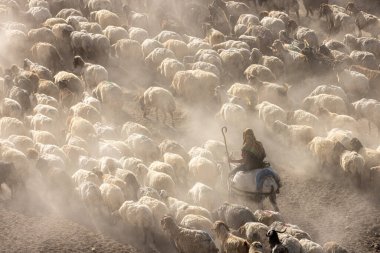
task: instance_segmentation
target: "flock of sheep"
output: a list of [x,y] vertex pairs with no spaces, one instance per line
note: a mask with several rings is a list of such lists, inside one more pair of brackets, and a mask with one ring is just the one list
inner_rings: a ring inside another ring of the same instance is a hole
[[[348,251],[332,241],[322,246],[312,241],[311,236],[295,225],[285,223],[280,213],[267,210],[252,211],[247,207],[226,201],[228,169],[224,143],[217,140],[209,140],[190,149],[177,140],[162,137],[160,143],[150,128],[132,120],[122,120],[127,100],[139,107],[144,118],[152,115],[175,129],[180,104],[190,108],[200,107],[222,125],[241,130],[256,120],[261,121],[267,131],[286,146],[307,152],[318,162],[319,170],[340,178],[351,178],[358,187],[379,190],[380,178],[380,149],[379,142],[380,114],[380,40],[376,38],[380,31],[380,19],[362,11],[353,2],[344,7],[325,0],[303,0],[307,18],[300,15],[300,3],[296,0],[248,0],[242,1],[206,0],[0,0],[1,71],[0,88],[1,105],[0,134],[0,199],[3,204],[30,197],[70,208],[80,204],[94,220],[101,220],[128,236],[137,238],[134,246],[147,252],[159,252],[160,245],[167,245],[181,253],[238,252],[338,253]],[[300,99],[293,99],[290,94],[303,86],[313,88]],[[125,80],[138,86],[139,92],[133,96],[128,95]],[[308,26],[307,19],[324,32],[320,34]]]

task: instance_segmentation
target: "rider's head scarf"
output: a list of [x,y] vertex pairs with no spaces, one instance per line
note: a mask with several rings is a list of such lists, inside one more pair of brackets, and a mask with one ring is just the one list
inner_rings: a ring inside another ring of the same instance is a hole
[[243,150],[253,153],[256,157],[260,159],[264,159],[265,157],[265,151],[262,145],[262,143],[256,140],[253,130],[248,128],[249,129],[245,129],[243,133]]

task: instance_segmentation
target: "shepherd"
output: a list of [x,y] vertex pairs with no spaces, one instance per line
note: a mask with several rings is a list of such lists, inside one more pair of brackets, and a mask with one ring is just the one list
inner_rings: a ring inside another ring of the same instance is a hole
[[243,146],[241,150],[242,159],[236,160],[229,158],[229,163],[239,163],[239,166],[229,173],[229,178],[233,178],[236,173],[240,171],[248,172],[249,171],[253,171],[258,169],[262,169],[257,174],[256,180],[257,192],[261,192],[263,184],[265,177],[269,176],[273,176],[278,184],[280,181],[278,176],[273,170],[269,169],[270,165],[269,162],[265,161],[266,153],[262,143],[257,140],[252,129],[249,128],[243,131]]

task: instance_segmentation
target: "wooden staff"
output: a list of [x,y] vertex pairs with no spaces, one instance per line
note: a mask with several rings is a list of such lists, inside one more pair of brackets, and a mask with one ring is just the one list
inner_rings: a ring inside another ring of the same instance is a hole
[[227,146],[226,138],[225,133],[227,133],[227,127],[225,126],[221,128],[222,134],[224,138],[225,147],[228,160],[228,163],[230,171],[232,170],[231,167],[231,165],[229,161],[229,154]]

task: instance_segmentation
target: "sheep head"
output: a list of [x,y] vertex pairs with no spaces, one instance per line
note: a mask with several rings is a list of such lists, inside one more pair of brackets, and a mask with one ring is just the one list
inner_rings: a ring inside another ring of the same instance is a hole
[[355,137],[356,138],[353,138],[350,142],[351,151],[352,150],[358,152],[363,148],[363,146],[359,139]]
[[272,229],[267,232],[266,236],[269,237],[269,243],[272,249],[275,245],[281,244],[280,240],[279,239],[278,234],[276,230],[275,230]]
[[216,221],[212,229],[216,234],[218,238],[219,237],[222,240],[227,237],[230,231],[229,227],[223,222],[221,221]]
[[249,251],[250,253],[252,249],[254,253],[263,252],[264,250],[263,246],[260,242],[257,241],[253,242],[250,246],[250,251]]
[[340,156],[346,149],[344,145],[340,142],[339,141],[335,143],[332,154],[332,157],[334,161],[339,161]]
[[85,63],[81,56],[75,56],[73,60],[73,64],[74,68],[81,68],[79,69],[83,68]]
[[165,216],[161,219],[160,223],[164,231],[173,232],[178,228],[173,218],[174,217],[169,216]]
[[277,120],[273,123],[272,130],[276,133],[280,133],[285,132],[288,128],[288,126],[284,123],[278,120]]
[[349,2],[346,7],[346,11],[350,12],[354,14],[358,13],[359,11],[358,9],[353,2]]

